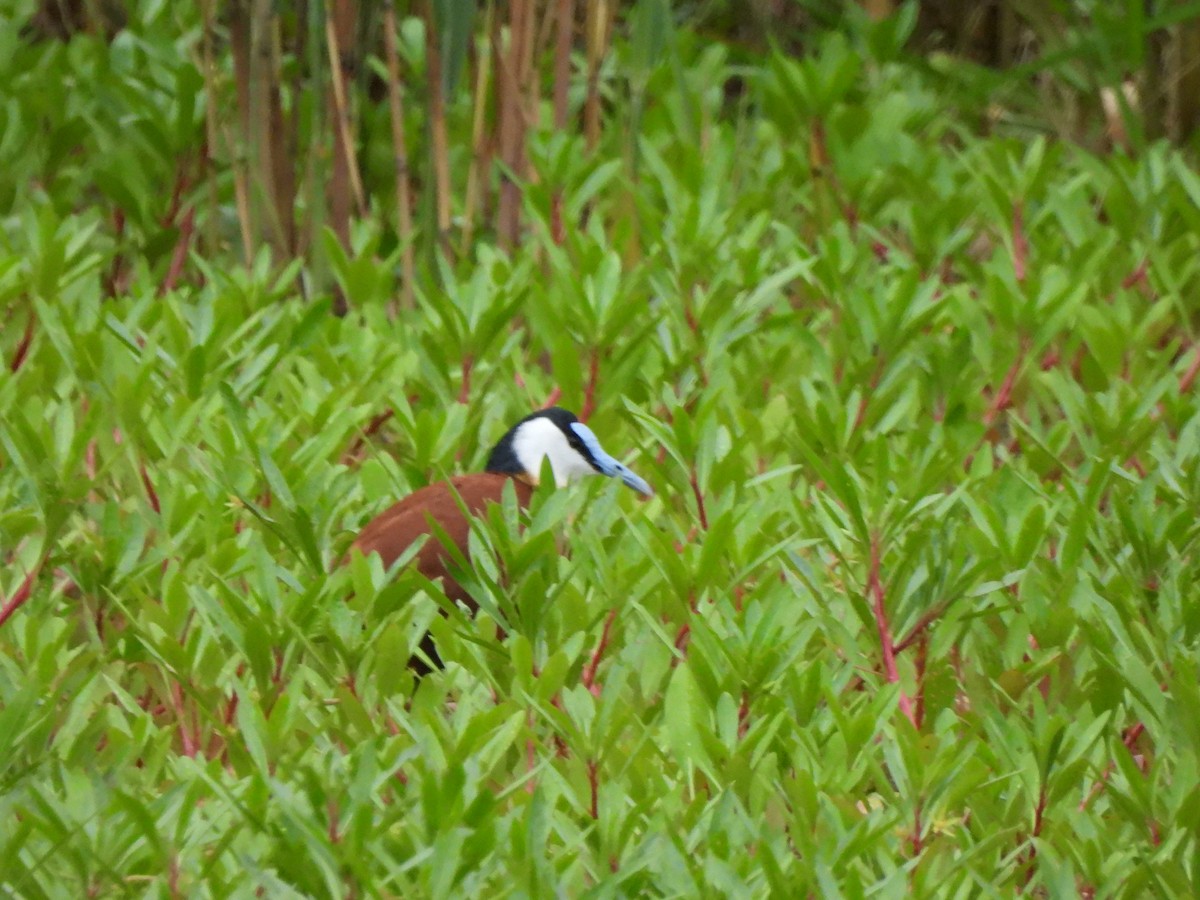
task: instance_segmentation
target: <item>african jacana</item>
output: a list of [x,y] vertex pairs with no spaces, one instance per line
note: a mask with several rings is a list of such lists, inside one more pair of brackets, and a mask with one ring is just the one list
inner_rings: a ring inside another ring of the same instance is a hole
[[[431,534],[430,520],[436,521],[447,537],[469,559],[470,516],[480,514],[489,503],[499,503],[506,483],[512,481],[519,506],[527,507],[540,476],[543,460],[548,459],[557,485],[561,487],[582,476],[598,474],[621,479],[626,485],[646,496],[653,493],[648,483],[603,450],[596,435],[572,413],[556,406],[531,413],[509,429],[491,451],[485,472],[464,475],[423,487],[381,512],[364,527],[352,545],[364,554],[378,553],[387,568],[421,535],[431,535],[414,557],[419,571],[433,582],[440,579],[446,596],[454,602],[462,601],[473,613],[478,607],[466,591],[449,574],[450,555],[439,539]],[[428,634],[421,646],[433,661],[439,661]],[[428,669],[415,657],[411,664],[420,675]]]

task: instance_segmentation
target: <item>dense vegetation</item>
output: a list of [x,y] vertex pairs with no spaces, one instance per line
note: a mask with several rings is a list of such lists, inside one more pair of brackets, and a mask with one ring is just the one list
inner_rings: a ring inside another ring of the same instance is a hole
[[[1050,129],[992,106],[991,89],[1029,100],[994,71],[907,55],[913,11],[806,36],[804,54],[762,51],[700,37],[646,1],[617,23],[601,60],[575,54],[566,101],[572,123],[599,97],[600,132],[552,123],[554,97],[535,94],[519,181],[473,164],[481,127],[471,104],[476,78],[447,79],[450,102],[440,119],[410,93],[402,111],[415,161],[444,126],[452,233],[432,200],[438,166],[414,163],[413,220],[401,225],[387,93],[355,92],[357,156],[367,207],[343,235],[323,227],[324,164],[334,157],[319,90],[284,95],[295,126],[297,232],[289,238],[226,110],[238,76],[210,7],[143,2],[118,31],[51,40],[20,33],[30,5],[0,14],[0,353],[0,885],[5,896],[1006,896],[1191,896],[1200,865],[1200,605],[1196,598],[1200,496],[1200,178],[1186,153],[1129,129],[1113,153],[1039,136]],[[607,480],[539,492],[528,515],[495,507],[474,535],[479,619],[439,618],[437,597],[409,570],[387,578],[375,561],[332,570],[358,527],[393,498],[447,474],[477,468],[508,422],[558,397],[658,489],[647,504]],[[426,72],[423,21],[400,15],[393,43],[362,72]],[[474,203],[519,186],[517,219],[469,218],[469,181],[484,172]],[[449,666],[416,684],[404,663],[428,626]]]

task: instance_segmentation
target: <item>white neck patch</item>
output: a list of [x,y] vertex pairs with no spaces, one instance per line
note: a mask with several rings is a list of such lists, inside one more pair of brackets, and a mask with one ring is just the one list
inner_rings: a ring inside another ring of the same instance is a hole
[[518,461],[527,473],[536,481],[539,476],[543,459],[548,458],[558,487],[564,487],[572,480],[581,476],[598,474],[596,470],[579,452],[572,448],[563,432],[547,418],[541,417],[529,420],[521,425],[512,439],[512,449]]

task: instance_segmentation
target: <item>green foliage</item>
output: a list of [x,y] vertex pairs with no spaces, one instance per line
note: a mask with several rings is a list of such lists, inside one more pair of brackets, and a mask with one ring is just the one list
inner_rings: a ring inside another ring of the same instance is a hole
[[[361,223],[349,253],[328,241],[330,272],[354,302],[350,317],[332,318],[329,297],[298,298],[304,264],[239,266],[230,247],[191,257],[180,285],[163,290],[174,240],[159,233],[178,157],[202,123],[191,65],[167,43],[174,7],[155,6],[111,47],[89,37],[0,53],[13,77],[0,117],[0,304],[5,309],[0,424],[0,597],[16,600],[31,573],[32,594],[0,627],[0,885],[15,896],[616,896],[1012,896],[1188,896],[1200,872],[1200,608],[1195,601],[1200,467],[1194,336],[1200,281],[1199,178],[1183,156],[1156,144],[1137,157],[1098,157],[1059,143],[978,137],[948,113],[928,74],[895,61],[901,32],[878,32],[874,58],[834,35],[801,61],[776,55],[747,67],[669,23],[647,2],[654,46],[620,45],[608,78],[618,118],[638,109],[634,136],[613,127],[590,156],[578,136],[536,131],[529,155],[546,180],[524,191],[531,238],[509,256],[484,243],[425,272],[416,308],[388,318],[397,255],[377,222]],[[478,469],[503,427],[558,390],[571,409],[594,403],[594,429],[657,488],[649,503],[607,480],[539,491],[526,514],[509,498],[478,521],[464,574],[482,609],[470,620],[412,570],[386,575],[375,558],[337,567],[355,530],[394,498],[453,472]],[[448,667],[416,683],[405,664],[429,627]],[[231,220],[232,189],[223,179],[202,224]],[[746,80],[747,102],[730,106],[720,87],[735,73]],[[114,265],[127,270],[129,290],[105,297]],[[562,186],[564,233],[556,243],[554,189]],[[63,78],[91,74],[95,91],[69,91]]]

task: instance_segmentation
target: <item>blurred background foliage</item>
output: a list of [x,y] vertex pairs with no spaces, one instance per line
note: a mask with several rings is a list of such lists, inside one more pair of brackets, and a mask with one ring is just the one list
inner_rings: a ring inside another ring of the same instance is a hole
[[[583,166],[596,168],[586,190],[611,194],[612,179],[638,177],[645,115],[671,115],[679,136],[702,144],[711,120],[759,112],[765,100],[754,71],[768,59],[780,72],[798,63],[796,142],[809,142],[814,165],[827,161],[826,120],[888,79],[926,90],[962,128],[1025,140],[1048,134],[1100,151],[1116,147],[1135,156],[1160,137],[1190,146],[1200,120],[1200,4],[1192,0],[1006,0],[899,2],[895,0],[715,0],[693,3],[556,0],[432,0],[428,2],[216,0],[184,5],[113,0],[8,0],[4,51],[11,74],[2,148],[10,174],[1,200],[14,207],[45,197],[60,215],[96,198],[110,210],[101,231],[159,269],[194,247],[204,256],[235,247],[247,264],[265,247],[277,264],[302,257],[302,289],[333,293],[340,312],[348,301],[337,252],[321,235],[329,228],[345,251],[353,251],[352,220],[373,220],[381,254],[397,253],[404,302],[442,282],[441,264],[469,255],[477,238],[511,249],[541,220],[557,241],[592,205],[588,193],[562,193]],[[108,285],[115,292],[133,277],[123,256]],[[683,67],[704,48],[710,53],[708,69]]]
[[[1200,2],[983,2],[487,2],[3,0],[0,4],[0,779],[0,885],[12,896],[1011,896],[1191,896],[1200,866],[1200,568],[1195,510],[1200,506],[1200,178],[1195,169]],[[480,618],[442,617],[429,585],[364,560],[330,571],[359,526],[398,495],[454,472],[477,469],[508,422],[553,399],[581,413],[659,492],[645,505],[609,482],[539,492],[528,515],[495,507],[472,536]],[[449,667],[415,684],[404,662],[430,626]]]

